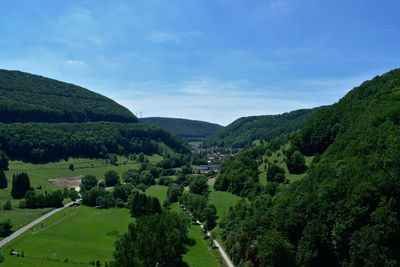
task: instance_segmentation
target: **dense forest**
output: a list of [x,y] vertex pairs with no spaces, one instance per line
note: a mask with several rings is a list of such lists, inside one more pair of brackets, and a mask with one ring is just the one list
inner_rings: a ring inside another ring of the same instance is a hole
[[205,140],[209,138],[217,131],[223,128],[223,127],[217,124],[201,121],[183,119],[169,118],[153,117],[146,118],[140,119],[141,122],[152,125],[157,126],[161,128],[169,131],[189,141],[196,140]]
[[36,162],[41,162],[57,160],[72,156],[77,157],[106,158],[109,153],[122,154],[138,153],[143,152],[147,154],[151,154],[158,153],[164,155],[165,149],[170,148],[173,152],[182,153],[189,153],[189,149],[183,140],[159,128],[141,124],[132,124],[109,122],[91,122],[89,123],[18,123],[8,124],[0,123],[0,141],[1,147],[11,159],[19,159]]
[[250,144],[255,140],[259,139],[267,141],[277,137],[297,130],[301,128],[306,120],[317,109],[305,109],[301,110],[298,110],[278,115],[273,115],[253,116],[240,118],[214,134],[210,139],[205,142],[205,146],[214,146],[230,148],[242,148]]
[[0,70],[0,122],[10,123],[11,122],[75,122],[98,121],[131,122],[137,122],[137,118],[127,109],[106,97],[75,85],[62,82],[47,78],[18,71]]
[[[266,188],[257,183],[258,175],[254,161],[262,162],[263,157],[275,149],[271,144],[262,144],[257,147],[253,145],[234,158],[227,160],[216,183],[223,190],[228,190],[248,198],[231,209],[221,224],[222,238],[231,257],[240,266],[399,266],[400,258],[400,156],[400,68],[366,82],[351,91],[337,103],[317,111],[307,121],[302,129],[291,138],[291,147],[300,153],[315,156],[306,176],[297,182],[276,184],[268,182]],[[244,186],[236,187],[238,176],[234,173],[249,169],[239,182]],[[255,159],[246,161],[250,157]]]

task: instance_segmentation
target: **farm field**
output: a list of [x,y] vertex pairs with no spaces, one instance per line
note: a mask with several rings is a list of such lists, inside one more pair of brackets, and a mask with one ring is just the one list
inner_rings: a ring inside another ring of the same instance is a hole
[[[100,260],[102,267],[105,261],[109,261],[112,257],[115,240],[127,230],[127,226],[132,220],[127,209],[96,209],[83,206],[72,207],[50,218],[15,240],[8,244],[2,249],[5,253],[5,261],[2,266],[18,267],[21,266],[41,266],[45,267],[60,266],[82,266],[89,265],[89,262]],[[24,252],[25,257],[8,256],[10,249],[14,249],[19,252]],[[64,261],[68,261],[67,265]]]
[[[5,172],[9,181],[8,188],[0,190],[0,216],[1,220],[6,219],[10,219],[13,225],[14,231],[31,221],[37,218],[46,212],[50,211],[50,209],[18,209],[18,204],[20,200],[15,200],[11,198],[11,193],[12,175],[16,173],[27,172],[30,178],[31,186],[34,187],[41,185],[42,189],[38,192],[53,191],[62,188],[48,181],[50,179],[65,177],[72,177],[88,175],[95,175],[98,179],[102,179],[107,171],[111,170],[115,170],[121,175],[129,169],[138,169],[139,163],[122,156],[118,156],[118,166],[112,165],[104,159],[70,158],[72,159],[42,164],[35,164],[18,161],[10,161],[9,166],[9,171]],[[11,200],[12,205],[14,210],[5,212],[2,208],[7,200]],[[149,161],[154,164],[162,160],[162,156],[157,155],[148,156]],[[69,164],[74,164],[74,171],[69,170]]]

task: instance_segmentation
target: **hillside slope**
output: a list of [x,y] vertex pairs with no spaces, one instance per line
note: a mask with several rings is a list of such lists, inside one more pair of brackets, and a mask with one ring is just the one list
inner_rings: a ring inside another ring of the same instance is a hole
[[129,110],[106,97],[75,85],[31,74],[18,71],[0,70],[0,122],[10,123],[11,122],[75,122],[98,121],[131,122],[137,122],[137,119]]
[[310,115],[314,109],[303,109],[277,115],[268,115],[244,117],[238,119],[224,128],[215,133],[206,143],[207,146],[231,147],[236,148],[241,148],[250,144],[255,140],[260,139],[268,141],[281,135],[295,131],[301,128],[304,122]]
[[[222,226],[224,239],[227,247],[236,262],[251,262],[253,266],[262,266],[272,258],[278,266],[399,266],[400,234],[400,68],[366,82],[351,91],[337,103],[317,111],[305,124],[296,137],[292,140],[292,144],[303,153],[310,155],[318,154],[304,179],[287,185],[281,184],[278,190],[271,190],[272,184],[267,184],[266,192],[253,195],[252,204],[239,206],[232,210]],[[260,190],[255,186],[247,190]],[[259,154],[252,153],[260,160]],[[247,217],[242,214],[252,214]]]
[[144,118],[139,120],[142,122],[151,125],[157,126],[161,128],[169,131],[187,140],[205,140],[209,138],[217,131],[223,128],[223,127],[217,124],[202,121],[183,119],[174,118],[152,117]]

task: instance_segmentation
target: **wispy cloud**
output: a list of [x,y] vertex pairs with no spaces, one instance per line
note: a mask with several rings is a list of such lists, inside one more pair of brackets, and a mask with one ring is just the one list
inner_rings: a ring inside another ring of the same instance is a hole
[[150,33],[149,33],[147,37],[148,40],[153,43],[181,43],[192,40],[197,39],[203,35],[201,32],[195,31],[174,32],[154,31]]
[[82,60],[72,59],[70,59],[65,61],[66,65],[67,65],[74,68],[82,68],[86,66],[86,62]]

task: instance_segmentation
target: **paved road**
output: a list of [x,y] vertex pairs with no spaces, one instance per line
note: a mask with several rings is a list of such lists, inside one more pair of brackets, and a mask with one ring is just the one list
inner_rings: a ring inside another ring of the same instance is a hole
[[[236,267],[230,259],[228,255],[224,250],[223,248],[218,241],[214,238],[212,236],[211,232],[207,231],[206,235],[213,239],[213,243],[215,247],[217,247],[221,255],[226,263],[228,267]],[[198,220],[196,220],[196,223],[199,224],[202,229],[204,229],[204,225]],[[183,208],[184,210],[189,213],[192,218],[193,216],[184,206]]]
[[[220,253],[228,266],[229,267],[235,267],[233,263],[230,259],[226,252],[225,252],[223,248],[220,244],[216,239],[212,237],[211,233],[208,231],[207,230],[207,235],[211,238],[213,239],[213,243],[215,247],[217,247]],[[202,229],[204,229],[204,225],[199,221],[197,219],[196,223],[199,224]]]
[[34,226],[38,224],[55,214],[72,205],[73,203],[74,202],[70,202],[63,207],[55,209],[47,213],[35,220],[30,223],[19,229],[15,232],[9,236],[0,241],[0,247],[4,246],[4,245],[13,240],[27,231]]

